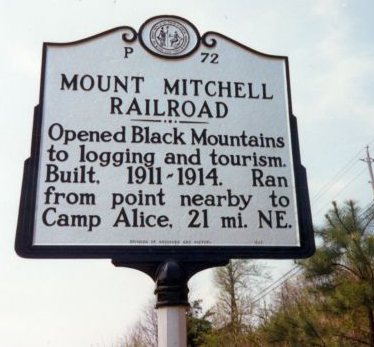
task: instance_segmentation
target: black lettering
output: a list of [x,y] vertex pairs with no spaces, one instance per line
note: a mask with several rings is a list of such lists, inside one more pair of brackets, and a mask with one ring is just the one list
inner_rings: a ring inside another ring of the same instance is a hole
[[125,51],[125,56],[123,57],[127,59],[129,55],[133,53],[133,51],[134,51],[132,47],[124,47]]
[[122,99],[118,97],[112,97],[110,98],[111,104],[111,108],[110,114],[123,114],[123,113],[120,108],[122,105]]
[[273,95],[269,96],[267,96],[266,88],[266,84],[263,83],[262,85],[263,99],[265,100],[269,100],[273,99]]
[[[82,77],[80,80],[80,86],[84,91],[88,91],[92,90],[95,84],[94,78],[90,75],[87,74],[83,76]],[[85,82],[86,81],[88,81],[88,87],[87,84]]]
[[98,75],[98,87],[100,91],[105,92],[109,90],[110,88],[110,84],[111,76],[107,76],[106,75],[107,79],[106,87],[103,87],[103,77],[102,75]]
[[50,211],[56,213],[56,208],[51,207],[49,208],[48,208],[43,212],[42,217],[43,224],[47,226],[52,226],[56,224],[56,222],[54,221],[49,223],[47,219],[47,215],[48,215]]
[[170,85],[168,79],[164,79],[164,95],[171,94],[175,95],[179,95],[179,82],[178,78],[177,81],[176,79],[173,85]]
[[77,82],[78,74],[75,74],[71,80],[69,82],[65,74],[61,74],[61,86],[60,90],[65,90],[65,87],[67,87],[67,89],[70,89],[72,85],[75,92],[77,89]]

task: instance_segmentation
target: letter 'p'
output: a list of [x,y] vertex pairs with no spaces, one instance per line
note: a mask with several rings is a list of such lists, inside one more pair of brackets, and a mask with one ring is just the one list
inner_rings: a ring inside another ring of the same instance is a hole
[[131,47],[124,47],[125,51],[125,55],[124,58],[127,59],[129,55],[133,53],[134,49]]

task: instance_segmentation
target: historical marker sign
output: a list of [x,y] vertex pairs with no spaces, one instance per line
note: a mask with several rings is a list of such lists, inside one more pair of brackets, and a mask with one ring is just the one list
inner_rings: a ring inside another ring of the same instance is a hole
[[161,261],[171,255],[176,259],[223,257],[275,258],[304,257],[313,254],[314,243],[305,170],[300,163],[296,123],[292,112],[287,58],[259,53],[220,34],[209,32],[202,36],[189,21],[175,16],[152,17],[137,32],[129,27],[120,27],[80,41],[65,44],[44,43],[40,103],[36,106],[31,158],[26,161],[16,244],[17,253],[27,257],[105,257]]

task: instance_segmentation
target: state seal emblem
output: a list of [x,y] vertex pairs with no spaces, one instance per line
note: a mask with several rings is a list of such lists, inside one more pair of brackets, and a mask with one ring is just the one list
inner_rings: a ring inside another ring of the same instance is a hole
[[189,42],[189,34],[187,30],[184,25],[174,20],[161,20],[153,25],[150,31],[150,41],[153,47],[158,51],[163,54],[172,56],[173,55],[177,55],[185,51],[188,46]]

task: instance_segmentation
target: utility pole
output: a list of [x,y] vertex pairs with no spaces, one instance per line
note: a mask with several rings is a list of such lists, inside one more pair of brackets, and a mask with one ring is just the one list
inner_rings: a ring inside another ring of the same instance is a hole
[[370,157],[369,148],[369,146],[366,146],[366,158],[361,160],[367,163],[370,177],[370,181],[369,182],[371,185],[373,193],[373,197],[374,195],[374,176],[373,172],[372,163],[374,160],[374,159]]

